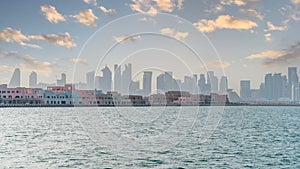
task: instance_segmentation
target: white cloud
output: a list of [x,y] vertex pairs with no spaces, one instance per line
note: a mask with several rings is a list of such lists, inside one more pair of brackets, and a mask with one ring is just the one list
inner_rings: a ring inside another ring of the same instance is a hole
[[264,30],[267,31],[282,31],[287,30],[287,26],[286,25],[282,26],[276,26],[271,23],[272,22],[267,22],[268,30]]
[[257,24],[254,22],[250,20],[244,19],[239,19],[229,15],[221,15],[215,20],[209,20],[203,19],[194,24],[200,31],[205,32],[212,32],[216,30],[217,29],[228,29],[247,30],[253,28],[253,27],[257,27]]
[[116,14],[116,10],[114,9],[107,9],[103,6],[100,6],[99,9],[104,13],[107,15],[115,15]]
[[92,5],[97,6],[97,0],[83,0],[85,3],[90,4],[94,4]]
[[7,72],[12,72],[14,69],[14,67],[6,65],[0,65],[0,72],[6,71]]
[[35,44],[30,44],[25,42],[28,41],[30,41],[30,39],[20,31],[15,29],[10,28],[6,28],[6,29],[0,32],[0,39],[5,42],[8,43],[15,42],[22,46],[24,46],[34,48],[41,48],[41,47]]
[[206,67],[214,69],[215,68],[227,68],[231,66],[231,63],[226,61],[222,61],[216,60],[217,61],[213,61],[209,62],[202,66],[203,67],[207,66]]
[[230,5],[234,4],[238,6],[242,6],[246,5],[246,1],[244,0],[221,0],[221,4],[226,5]]
[[159,12],[173,12],[173,10],[177,7],[179,10],[183,8],[183,0],[177,0],[177,5],[175,1],[176,0],[132,0],[132,5],[131,3],[130,8],[134,11],[142,13],[151,15],[155,15]]
[[29,36],[30,39],[35,40],[42,40],[47,42],[53,44],[65,47],[69,49],[69,48],[73,48],[77,46],[76,45],[73,39],[69,33],[67,32],[64,34],[57,34],[41,35],[33,35]]
[[272,34],[268,33],[264,35],[266,43],[267,42],[271,42],[272,40],[271,35]]
[[248,9],[240,9],[240,12],[245,13],[251,16],[258,18],[258,19],[263,20],[264,16],[259,12],[254,9],[250,8]]
[[66,21],[65,17],[56,10],[55,7],[51,6],[49,6],[43,5],[45,6],[41,6],[41,10],[45,16],[48,21],[52,23],[55,23],[62,22]]
[[183,32],[177,31],[171,28],[164,28],[160,30],[161,33],[166,35],[171,36],[179,40],[182,40],[186,38],[187,36],[188,38],[189,33],[187,32]]
[[263,51],[263,52],[250,55],[245,58],[247,59],[273,59],[278,58],[286,54],[284,51],[276,50],[266,50],[268,51]]
[[141,37],[139,36],[114,36],[113,39],[117,42],[121,42],[126,41],[135,42],[141,39]]
[[85,65],[89,65],[87,61],[79,58],[70,58],[68,61],[72,63],[79,64],[77,63]]
[[290,1],[294,4],[300,4],[300,0],[292,0]]
[[87,26],[95,27],[97,26],[98,18],[99,17],[95,16],[92,10],[93,9],[88,9],[83,11],[82,11],[78,14],[74,16],[73,16],[77,21],[78,22]]

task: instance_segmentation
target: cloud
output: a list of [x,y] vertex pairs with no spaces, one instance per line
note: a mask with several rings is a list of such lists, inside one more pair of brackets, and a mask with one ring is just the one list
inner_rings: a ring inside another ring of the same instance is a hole
[[[36,59],[32,56],[28,55],[20,55],[16,52],[12,51],[2,51],[0,54],[1,55],[7,58],[17,60],[16,63],[19,63],[19,65],[16,65],[22,69],[30,71],[34,70],[39,72],[40,73],[46,75],[48,75],[54,71],[55,69],[59,68],[59,66],[54,64],[52,64],[49,62],[40,61]],[[7,66],[6,66],[2,68],[7,68],[7,70],[11,70],[12,69]]]
[[151,23],[153,25],[157,24],[157,21],[155,19],[148,17],[142,17],[144,18],[140,18],[139,21]]
[[107,15],[115,15],[116,14],[116,10],[114,9],[107,9],[103,6],[100,6],[99,9],[104,13]]
[[172,1],[173,0],[153,0],[155,1],[157,5],[159,10],[161,11],[168,12],[172,12],[174,7],[174,5]]
[[[206,66],[209,68],[227,68],[231,66],[231,63],[226,61],[222,61],[216,60],[217,61],[213,61],[206,63]],[[204,68],[204,65],[203,66]]]
[[77,46],[76,45],[73,39],[69,33],[67,32],[64,34],[57,34],[41,35],[33,35],[29,36],[30,39],[35,40],[40,40],[45,41],[49,43],[65,47],[69,49],[69,48],[73,48]]
[[271,42],[272,40],[271,35],[272,34],[268,33],[264,35],[266,43],[267,42]]
[[221,15],[215,20],[209,20],[203,19],[194,24],[200,31],[205,32],[212,32],[216,30],[217,29],[229,29],[246,30],[250,29],[254,27],[257,27],[257,24],[254,22],[250,20],[244,19],[238,19],[232,16],[226,15]]
[[78,22],[87,26],[95,27],[97,26],[98,18],[99,17],[95,16],[92,10],[93,9],[88,9],[83,11],[82,11],[78,14],[74,16],[73,16],[77,21]]
[[282,31],[287,30],[287,26],[286,25],[282,26],[276,26],[271,23],[272,22],[267,22],[268,30],[264,30],[267,31]]
[[79,58],[70,58],[68,61],[72,63],[79,64],[77,63],[84,65],[89,65],[87,61]]
[[113,39],[117,42],[121,42],[126,41],[135,42],[141,39],[141,37],[139,36],[114,36]]
[[259,20],[263,20],[264,16],[260,13],[254,9],[250,8],[248,9],[240,9],[240,12],[250,15],[250,16],[258,18]]
[[177,3],[177,7],[180,11],[183,7],[183,4],[184,0],[178,0]]
[[187,36],[188,38],[189,33],[187,32],[180,32],[175,30],[171,28],[164,28],[160,30],[160,33],[170,36],[171,36],[179,40],[182,40],[186,38]]
[[292,0],[290,1],[294,4],[300,4],[300,0]]
[[248,59],[275,59],[283,56],[284,54],[285,56],[285,52],[284,51],[276,50],[266,50],[268,51],[264,51],[260,53],[250,55],[245,58]]
[[62,22],[66,21],[65,17],[62,14],[58,13],[56,9],[54,9],[56,8],[52,6],[48,6],[44,5],[45,6],[41,6],[41,10],[45,16],[48,21],[52,23],[55,23]]
[[0,39],[3,41],[7,43],[15,42],[22,46],[24,46],[34,48],[41,48],[41,47],[35,44],[24,43],[26,42],[24,41],[29,41],[30,39],[20,31],[15,29],[10,28],[6,28],[6,29],[0,32]]
[[[177,7],[179,10],[183,8],[183,2],[184,0],[145,0],[132,0],[132,4],[130,4],[130,8],[134,11],[142,13],[151,15],[155,15],[159,12],[173,12],[173,10]],[[177,1],[177,5],[176,3]]]
[[283,54],[281,56],[272,58],[267,58],[263,60],[262,64],[265,66],[280,66],[285,65],[283,66],[290,65],[299,65],[300,63],[300,42],[299,42],[294,45],[286,49],[279,51]]
[[15,68],[7,65],[0,65],[0,72],[6,71],[7,72],[13,72],[14,69]]
[[246,1],[242,0],[221,0],[221,4],[224,5],[230,5],[234,4],[238,6],[242,6],[246,5]]
[[90,4],[94,4],[92,5],[97,6],[97,0],[83,0],[85,3]]

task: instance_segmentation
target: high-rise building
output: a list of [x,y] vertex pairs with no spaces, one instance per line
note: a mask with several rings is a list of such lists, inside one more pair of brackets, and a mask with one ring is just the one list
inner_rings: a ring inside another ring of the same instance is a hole
[[145,71],[143,75],[143,92],[145,96],[149,96],[151,93],[151,91],[152,87],[151,89],[152,79],[152,72],[150,71]]
[[114,91],[119,92],[123,91],[122,90],[122,80],[121,69],[121,65],[119,65],[115,64],[114,67]]
[[198,84],[199,92],[200,94],[204,94],[207,93],[206,90],[206,82],[205,75],[204,74],[200,74],[200,79],[199,77]]
[[250,80],[241,80],[240,83],[240,95],[241,99],[249,99],[251,97],[251,93]]
[[32,88],[36,88],[37,86],[37,73],[33,71],[32,71],[30,75],[29,76],[29,87]]
[[273,99],[273,89],[274,91],[273,86],[273,77],[271,73],[267,74],[265,76],[265,84],[264,82],[265,86],[265,98],[271,100]]
[[280,74],[282,73],[275,73],[272,78],[273,80],[273,99],[277,100],[278,99],[283,97],[285,84],[284,77]]
[[121,84],[122,88],[122,94],[128,94],[129,92],[129,87],[132,80],[132,66],[129,62],[129,64],[126,64],[125,67],[124,71],[122,72],[122,76],[121,80],[122,79],[121,83],[122,85]]
[[212,71],[208,71],[207,74],[207,84],[210,86],[211,90],[210,92],[217,93],[218,91],[218,79],[215,75],[214,77],[214,72]]
[[106,66],[104,66],[106,67],[101,70],[103,74],[102,79],[100,79],[100,83],[101,89],[105,92],[111,91],[112,83],[112,73],[110,69]]
[[165,79],[164,82],[165,80],[164,84],[165,82],[165,86],[164,89],[165,87],[165,92],[172,90],[173,90],[173,72],[168,71],[170,72],[165,72],[165,76],[164,77]]
[[299,83],[299,78],[297,72],[297,67],[288,67],[288,90],[287,90],[289,97],[293,99],[294,101],[293,96],[297,95],[295,93],[295,88],[296,90],[295,86],[297,86],[298,81]]
[[222,94],[226,94],[228,89],[228,80],[226,76],[222,76],[220,80],[220,91],[218,91]]
[[95,87],[95,71],[90,71],[92,72],[88,72],[86,75],[87,90],[88,89],[94,89]]
[[57,85],[60,86],[64,86],[66,83],[66,74],[64,73],[61,74],[61,79],[58,79],[57,81]]
[[18,68],[16,68],[11,79],[9,83],[9,87],[13,88],[17,87],[20,87],[20,69]]
[[139,93],[140,89],[140,82],[138,81],[132,81],[130,84],[130,93],[128,94],[133,95],[141,94]]
[[156,83],[157,82],[156,84],[157,86],[157,92],[160,93],[164,93],[165,91],[165,74],[161,74],[158,76],[157,77]]

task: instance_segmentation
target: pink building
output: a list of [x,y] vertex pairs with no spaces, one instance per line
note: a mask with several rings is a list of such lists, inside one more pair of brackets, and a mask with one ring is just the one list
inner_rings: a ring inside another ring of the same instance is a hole
[[43,102],[43,98],[44,92],[42,89],[38,88],[29,88],[21,87],[11,88],[7,88],[7,86],[6,84],[2,84],[1,86],[0,84],[0,103],[7,104],[42,104]]

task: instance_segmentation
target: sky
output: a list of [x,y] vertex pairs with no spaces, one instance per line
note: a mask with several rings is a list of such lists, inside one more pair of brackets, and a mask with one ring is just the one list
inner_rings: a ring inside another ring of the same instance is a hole
[[2,0],[0,6],[0,84],[8,83],[15,68],[21,68],[21,86],[28,86],[28,75],[33,71],[38,72],[38,82],[53,83],[60,78],[60,73],[66,73],[68,82],[85,82],[85,73],[89,71],[95,71],[101,76],[101,69],[106,65],[113,71],[113,64],[123,65],[127,63],[133,63],[133,80],[140,80],[143,71],[148,70],[153,71],[155,76],[165,71],[172,71],[175,78],[183,80],[183,76],[204,73],[209,70],[213,70],[219,76],[226,75],[229,80],[229,87],[239,91],[239,80],[251,79],[251,88],[258,88],[263,79],[265,74],[279,72],[287,75],[287,66],[297,66],[300,70],[300,0],[208,0],[76,0],[28,0],[24,1],[14,0]]

